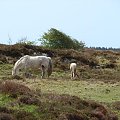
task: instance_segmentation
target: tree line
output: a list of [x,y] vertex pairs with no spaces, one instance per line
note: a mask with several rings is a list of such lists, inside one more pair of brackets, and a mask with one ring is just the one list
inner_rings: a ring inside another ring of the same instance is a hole
[[[64,33],[54,28],[52,28],[50,29],[42,35],[42,37],[38,39],[38,40],[40,44],[40,46],[47,48],[54,49],[68,49],[81,50],[85,48],[85,44],[85,43],[79,40],[75,39],[68,35],[67,35]],[[16,44],[23,44],[32,45],[36,45],[37,43],[37,41],[33,41],[27,40],[27,37],[24,37],[20,39]],[[111,48],[103,47],[90,47],[89,48],[99,50],[107,50],[120,51],[120,48],[115,48],[109,47]],[[11,43],[11,39],[9,37],[9,39]],[[87,49],[88,47],[86,47]]]
[[97,50],[107,50],[118,51],[119,53],[120,49],[120,48],[116,48],[108,47],[109,48],[105,47],[89,47],[89,48]]

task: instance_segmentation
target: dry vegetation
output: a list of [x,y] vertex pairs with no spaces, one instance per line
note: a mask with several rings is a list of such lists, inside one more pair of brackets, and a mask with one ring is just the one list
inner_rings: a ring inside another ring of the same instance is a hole
[[[22,45],[16,44],[18,45],[0,45],[0,107],[0,119],[15,120],[36,120],[40,119],[45,120],[118,120],[120,117],[120,111],[119,113],[120,108],[119,103],[120,105],[120,97],[119,99],[120,94],[119,90],[120,86],[120,53],[115,52],[111,51],[98,51],[90,49],[86,49],[82,51],[68,50],[51,50],[39,47],[40,46],[34,46]],[[33,55],[36,53],[37,55],[46,54],[52,58],[54,66],[53,67],[53,73],[49,80],[39,80],[40,76],[38,71],[34,72],[34,75],[32,79],[26,79],[21,76],[17,76],[13,77],[11,76],[11,72],[13,65],[17,59],[26,54]],[[70,80],[70,76],[69,65],[70,62],[77,62],[78,67],[77,70],[79,77],[74,80]]]
[[[96,120],[94,119],[103,120],[116,120],[118,119],[116,115],[112,113],[102,105],[96,102],[83,100],[75,96],[65,95],[67,94],[60,95],[51,93],[47,94],[44,93],[44,94],[37,91],[30,90],[28,87],[22,85],[15,82],[9,81],[4,81],[6,82],[1,82],[0,87],[0,93],[9,95],[7,96],[12,99],[12,101],[8,101],[3,107],[1,104],[0,110],[0,114],[1,112],[0,118],[3,119],[5,118],[9,120],[21,120],[44,119],[61,120],[65,119],[66,120]],[[29,112],[25,110],[17,109],[16,106],[20,106],[18,107],[20,108],[25,105],[34,105],[35,107],[33,111],[35,113],[31,114]],[[21,114],[22,112],[22,116]]]

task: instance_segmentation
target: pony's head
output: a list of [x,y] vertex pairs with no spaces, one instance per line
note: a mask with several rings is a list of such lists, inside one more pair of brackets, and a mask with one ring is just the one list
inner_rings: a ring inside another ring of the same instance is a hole
[[19,69],[13,68],[12,70],[12,74],[13,76],[18,75],[19,71]]
[[13,67],[12,72],[13,77],[15,75],[15,71]]
[[12,72],[13,77],[15,74],[16,76],[16,72],[13,67]]
[[19,69],[23,67],[21,63],[23,63],[21,61],[25,58],[23,57],[27,57],[27,55],[22,57],[15,63],[15,64],[12,70],[12,75],[15,76],[13,75],[18,75],[19,73]]

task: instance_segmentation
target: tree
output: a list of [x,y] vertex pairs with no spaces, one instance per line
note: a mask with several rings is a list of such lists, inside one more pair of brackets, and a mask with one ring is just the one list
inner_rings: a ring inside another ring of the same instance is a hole
[[38,40],[42,42],[40,43],[45,47],[56,49],[80,49],[84,47],[84,43],[80,42],[75,39],[73,39],[69,36],[62,32],[56,29],[52,28],[46,33],[45,32],[41,39]]
[[85,43],[84,43],[81,41],[79,41],[75,39],[73,39],[74,45],[74,49],[77,49],[75,50],[79,49],[83,49],[85,47]]

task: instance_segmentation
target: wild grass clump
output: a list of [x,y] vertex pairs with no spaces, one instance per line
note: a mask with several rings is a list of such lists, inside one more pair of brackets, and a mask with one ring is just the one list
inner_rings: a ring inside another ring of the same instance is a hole
[[0,88],[0,92],[3,93],[12,95],[16,95],[17,97],[17,95],[30,94],[31,92],[31,90],[27,87],[23,85],[10,81],[3,81],[2,83],[1,81]]
[[18,100],[19,100],[19,102],[30,105],[40,105],[41,102],[40,101],[37,97],[28,95],[22,95],[24,96],[20,96]]
[[27,112],[23,110],[16,110],[14,114],[12,115],[15,116],[16,120],[39,120],[33,113]]
[[116,110],[120,110],[120,101],[117,101],[112,104],[112,105]]
[[106,108],[102,105],[96,102],[90,101],[81,100],[81,99],[75,96],[70,96],[65,94],[63,95],[49,94],[45,94],[42,96],[46,97],[44,98],[47,103],[48,103],[47,106],[43,104],[46,104],[44,103],[43,102],[41,107],[40,105],[40,112],[47,112],[52,114],[54,113],[56,115],[57,119],[63,120],[61,119],[70,120],[74,120],[72,119],[78,120],[76,119],[85,120],[90,120],[94,118],[99,119],[109,120],[107,119],[109,118],[111,119],[113,118],[109,116],[111,115]]
[[69,113],[64,113],[60,114],[60,115],[58,119],[59,120],[88,120],[88,119],[86,115],[81,113],[82,114]]
[[35,111],[40,104],[40,100],[38,99],[38,95],[36,94],[35,96],[35,93],[27,87],[21,84],[16,83],[12,81],[4,81],[0,83],[0,103],[1,107],[0,108],[1,120],[5,118],[5,120],[38,120],[35,116]]
[[120,81],[119,77],[120,78],[119,70],[118,69],[114,69],[112,70],[108,68],[104,69],[93,69],[87,68],[83,67],[85,68],[80,67],[82,68],[78,70],[78,75],[79,73],[80,78],[84,80],[93,79],[97,82],[98,81],[109,82],[113,83],[112,82],[116,83],[114,82],[119,82]]
[[5,113],[0,113],[0,120],[16,120],[11,114]]

